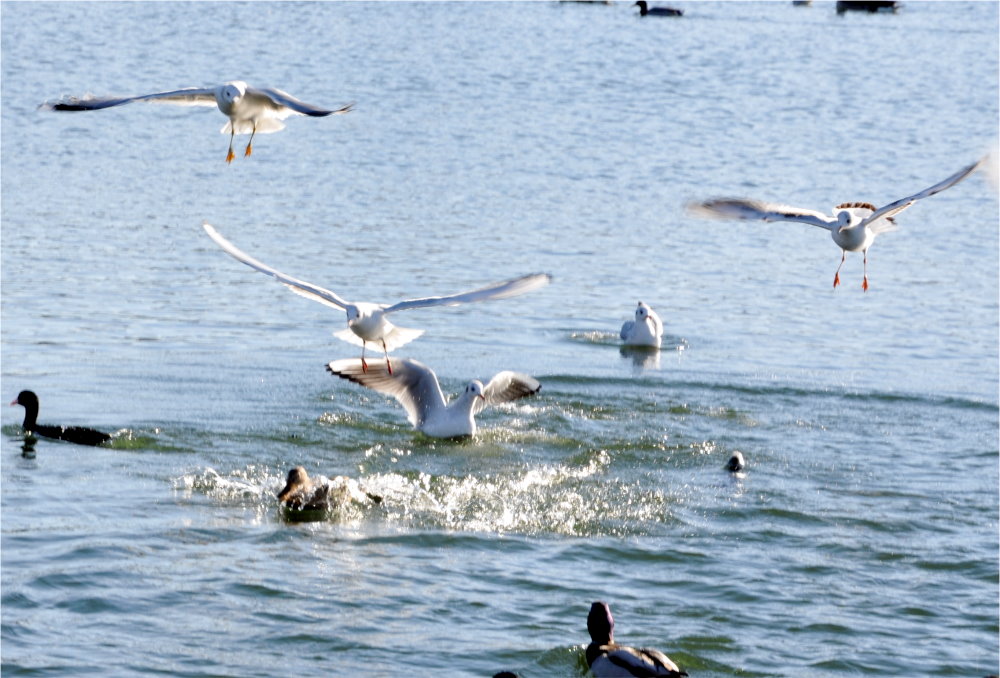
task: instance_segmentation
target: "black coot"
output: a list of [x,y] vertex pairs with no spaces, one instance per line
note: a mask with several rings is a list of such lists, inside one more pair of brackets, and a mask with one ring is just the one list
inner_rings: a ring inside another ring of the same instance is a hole
[[22,426],[25,431],[49,438],[59,439],[78,444],[96,446],[111,441],[111,436],[109,434],[86,427],[71,426],[66,427],[40,424],[36,422],[39,408],[39,402],[35,393],[29,390],[23,390],[10,405],[22,405],[25,409],[25,414]]

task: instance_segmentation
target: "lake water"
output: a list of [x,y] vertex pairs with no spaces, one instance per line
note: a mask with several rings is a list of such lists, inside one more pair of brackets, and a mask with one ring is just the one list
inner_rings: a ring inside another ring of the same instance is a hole
[[[117,432],[112,447],[93,449],[43,439],[23,450],[20,408],[2,408],[2,669],[5,676],[490,675],[504,668],[526,676],[584,676],[587,610],[594,599],[611,603],[619,641],[662,648],[694,676],[980,676],[998,671],[998,213],[996,192],[982,172],[899,215],[900,231],[880,237],[869,253],[870,292],[861,292],[862,257],[851,254],[832,289],[839,252],[825,232],[805,225],[699,221],[684,212],[685,202],[721,195],[747,196],[825,210],[843,201],[891,202],[943,179],[996,146],[998,135],[998,3],[907,3],[897,15],[836,15],[833,4],[686,2],[682,20],[640,19],[631,3],[2,3],[2,396],[30,387],[41,396],[41,422],[89,425]],[[438,441],[413,433],[396,401],[330,376],[323,364],[359,353],[330,334],[344,327],[343,314],[301,298],[227,257],[200,229],[203,219],[265,263],[356,300],[385,301],[453,292],[539,270],[555,276],[549,288],[515,300],[399,314],[398,322],[427,332],[395,353],[433,366],[448,393],[507,368],[533,374],[544,384],[538,397],[483,413],[472,441]],[[139,94],[233,80],[281,88],[317,106],[357,105],[350,115],[290,121],[282,133],[256,137],[253,156],[228,164],[218,110],[140,104],[75,115],[38,111],[39,103],[66,95]],[[385,498],[381,507],[346,509],[314,522],[287,521],[274,498],[289,467],[301,464],[315,474],[352,476]],[[664,348],[658,356],[622,354],[616,334],[641,298],[665,319]],[[749,459],[745,478],[731,478],[722,467],[735,449]]]

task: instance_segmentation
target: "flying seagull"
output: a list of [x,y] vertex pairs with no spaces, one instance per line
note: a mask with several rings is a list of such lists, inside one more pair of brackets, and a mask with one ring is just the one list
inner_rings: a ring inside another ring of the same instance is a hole
[[347,113],[352,109],[353,104],[330,110],[304,103],[286,92],[273,88],[255,88],[242,81],[231,81],[222,85],[205,88],[188,88],[145,95],[124,97],[69,97],[53,102],[47,102],[40,107],[44,110],[63,111],[83,111],[104,109],[135,102],[157,102],[188,106],[215,106],[230,119],[219,132],[230,134],[230,141],[226,162],[230,164],[235,157],[233,150],[233,138],[235,134],[251,134],[244,157],[251,155],[253,138],[256,133],[270,133],[282,130],[285,126],[282,121],[292,115],[305,115],[316,117]]
[[837,287],[840,283],[839,272],[848,251],[862,251],[864,258],[864,277],[862,287],[866,292],[869,286],[867,275],[867,252],[877,235],[897,229],[894,216],[906,209],[919,200],[936,194],[949,188],[962,181],[980,167],[986,161],[984,157],[940,182],[915,194],[889,203],[879,208],[869,202],[845,202],[836,206],[831,216],[817,211],[747,199],[723,198],[688,204],[688,210],[695,215],[712,218],[775,221],[796,221],[828,229],[835,243],[842,249],[842,258],[835,275],[833,286]]
[[367,342],[376,342],[381,344],[391,374],[388,353],[420,336],[424,331],[395,326],[387,319],[389,314],[406,310],[436,306],[448,306],[513,297],[541,288],[550,282],[551,276],[547,274],[531,274],[503,282],[496,283],[474,290],[446,296],[420,298],[401,301],[391,305],[367,302],[349,302],[332,292],[311,283],[299,280],[270,267],[241,251],[221,235],[205,221],[203,227],[207,234],[228,254],[242,263],[260,272],[273,277],[295,293],[323,304],[346,312],[348,329],[334,333],[335,337],[362,347],[361,366],[364,371],[368,369],[365,354]]

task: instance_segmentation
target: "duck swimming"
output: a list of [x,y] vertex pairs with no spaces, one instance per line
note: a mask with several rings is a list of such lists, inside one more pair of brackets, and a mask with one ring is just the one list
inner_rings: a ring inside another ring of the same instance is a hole
[[649,15],[654,16],[683,16],[683,10],[669,7],[657,7],[649,8],[646,0],[639,0],[632,5],[640,7],[640,16],[645,16]]
[[75,426],[58,426],[38,424],[37,418],[39,407],[39,401],[35,393],[29,390],[23,390],[18,395],[16,399],[10,403],[11,406],[20,405],[26,409],[22,427],[26,432],[49,438],[58,439],[82,445],[97,446],[111,441],[111,435],[91,428]]
[[382,503],[382,497],[365,491],[356,481],[345,476],[338,476],[320,481],[310,478],[304,467],[298,466],[289,471],[284,488],[276,496],[286,508],[308,511],[327,511],[352,502],[362,505],[378,504]]
[[732,473],[740,473],[745,469],[746,463],[744,457],[740,451],[735,451],[729,459],[726,465],[726,470]]
[[614,642],[613,636],[614,622],[608,604],[602,601],[593,602],[586,623],[592,641],[586,649],[586,660],[593,674],[598,677],[659,676],[674,678],[688,675],[663,653],[657,650],[624,646]]

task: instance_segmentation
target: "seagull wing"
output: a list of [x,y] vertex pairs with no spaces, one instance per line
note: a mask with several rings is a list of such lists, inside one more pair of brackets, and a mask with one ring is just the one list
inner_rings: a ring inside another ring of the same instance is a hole
[[509,371],[502,371],[494,376],[484,388],[484,400],[476,399],[473,412],[477,413],[489,405],[495,405],[516,400],[539,392],[542,384],[536,379],[528,375]]
[[435,374],[429,367],[415,360],[409,359],[391,359],[392,374],[381,360],[370,364],[366,371],[363,367],[360,359],[345,359],[331,362],[327,366],[327,370],[337,376],[393,397],[400,402],[406,411],[411,425],[420,428],[432,413],[446,407],[446,402]]
[[709,218],[774,221],[792,221],[805,223],[830,230],[837,220],[830,216],[817,211],[747,199],[729,198],[720,198],[697,203],[689,203],[686,210],[697,216]]
[[307,282],[296,279],[272,268],[241,251],[221,235],[208,222],[203,222],[203,227],[206,232],[226,253],[242,263],[260,272],[273,277],[295,293],[323,304],[341,310],[345,310],[349,303],[330,291]]
[[531,274],[504,282],[496,283],[474,290],[448,296],[420,298],[402,301],[385,308],[386,313],[433,306],[447,306],[513,297],[538,289],[548,284],[553,277],[548,274]]
[[648,317],[654,326],[654,334],[658,336],[662,335],[663,330],[663,326],[662,321],[656,312],[650,309],[648,313]]
[[880,219],[886,219],[906,209],[918,200],[934,195],[947,189],[962,181],[980,167],[987,158],[984,157],[940,182],[911,196],[897,200],[880,208],[867,217],[863,224],[868,225]]
[[623,340],[627,340],[632,334],[634,330],[635,326],[635,321],[630,320],[623,323],[622,327],[620,331],[620,338]]
[[216,88],[186,88],[178,90],[131,97],[68,97],[58,101],[44,103],[41,108],[45,110],[64,111],[78,111],[103,109],[139,101],[158,102],[189,106],[216,106]]
[[354,104],[352,103],[337,109],[324,109],[301,101],[289,94],[279,89],[273,88],[256,88],[248,87],[246,91],[250,97],[266,97],[277,107],[282,107],[290,110],[298,114],[316,117],[322,117],[334,114],[343,114],[351,111]]

